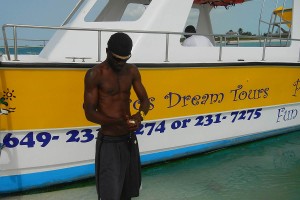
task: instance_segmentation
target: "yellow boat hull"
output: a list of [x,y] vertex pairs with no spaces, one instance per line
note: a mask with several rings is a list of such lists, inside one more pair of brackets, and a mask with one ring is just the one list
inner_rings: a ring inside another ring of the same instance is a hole
[[[181,67],[164,64],[158,67],[142,65],[140,69],[143,83],[147,90],[151,104],[149,113],[140,128],[135,133],[138,137],[140,148],[142,165],[197,153],[204,152],[295,130],[300,129],[300,66],[286,65],[263,65],[251,64],[247,65],[205,66],[186,65]],[[0,66],[0,143],[2,148],[0,160],[0,193],[17,191],[94,176],[94,162],[95,140],[100,125],[88,122],[85,118],[83,108],[84,76],[89,66],[80,66],[83,68],[45,68],[42,63],[40,67]],[[136,112],[140,105],[132,90],[131,107],[132,113]]]
[[[300,68],[283,66],[262,66],[237,66],[194,68],[159,68],[147,69],[141,68],[142,81],[146,88],[151,102],[151,110],[147,116],[147,120],[154,120],[168,118],[234,110],[248,108],[272,106],[300,102],[299,82],[300,76]],[[76,127],[92,126],[93,124],[87,121],[82,108],[83,100],[84,76],[87,69],[14,69],[0,69],[0,97],[4,97],[8,105],[0,104],[2,109],[14,108],[13,112],[6,115],[0,115],[0,131],[16,130]],[[131,101],[132,112],[136,112],[138,105],[134,92],[132,92],[132,103]]]

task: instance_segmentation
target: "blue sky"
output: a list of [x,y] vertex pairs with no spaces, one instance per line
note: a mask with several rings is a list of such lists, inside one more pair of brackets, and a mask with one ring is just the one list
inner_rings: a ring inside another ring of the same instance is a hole
[[[0,0],[0,27],[4,24],[28,24],[37,25],[60,26],[79,0]],[[258,30],[258,21],[262,0],[253,0],[243,5],[238,5],[229,8],[230,13],[225,9],[214,9],[212,12],[217,16],[212,18],[213,29],[215,33],[224,34],[231,29],[235,31],[242,27],[244,31],[248,31],[257,34]],[[47,33],[46,31],[42,31],[35,33],[31,30],[27,30],[23,35],[18,37],[22,38],[22,36],[26,37],[34,37],[38,39],[49,39],[51,33]],[[268,14],[263,17],[268,22],[271,12],[275,6],[274,0],[266,0],[265,8]],[[287,7],[290,7],[292,0],[287,0]],[[0,38],[4,38],[1,33]],[[0,46],[2,46],[2,41],[0,41]],[[238,15],[242,17],[235,17]]]
[[[2,24],[25,24],[38,25],[59,26],[63,23],[65,19],[77,3],[78,0],[0,0],[0,19],[1,33],[0,38],[3,38],[2,31]],[[22,38],[27,37],[39,39],[49,39],[51,33],[47,33],[46,31],[40,31],[34,34],[32,30],[25,30],[24,36],[18,33],[18,37]],[[4,43],[0,40],[0,47]]]
[[44,24],[51,25],[60,25],[70,12],[76,4],[78,0],[0,0],[0,25],[7,23],[29,24],[40,25]]

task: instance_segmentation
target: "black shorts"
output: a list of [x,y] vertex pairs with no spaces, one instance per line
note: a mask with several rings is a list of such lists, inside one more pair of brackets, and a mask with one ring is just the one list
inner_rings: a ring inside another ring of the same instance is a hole
[[104,136],[99,132],[96,144],[95,170],[96,172],[96,184],[98,196],[98,199],[105,200],[111,199],[112,200],[128,199],[139,196],[139,191],[141,183],[141,169],[139,149],[137,139],[135,134],[131,133],[127,135],[118,137]]

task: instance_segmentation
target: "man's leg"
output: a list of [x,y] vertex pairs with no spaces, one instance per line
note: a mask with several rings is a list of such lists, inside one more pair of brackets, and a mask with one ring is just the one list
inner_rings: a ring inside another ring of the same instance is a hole
[[130,156],[129,160],[130,162],[129,166],[126,171],[126,174],[123,187],[122,196],[126,199],[130,199],[130,197],[138,197],[139,195],[140,188],[141,184],[141,166],[139,150],[138,143],[137,139],[135,135],[132,135],[130,140],[128,144],[129,146]]
[[100,154],[102,141],[99,139],[96,140],[96,145],[95,160],[95,172],[96,186],[98,198],[98,200],[100,200],[99,182],[99,178],[100,162]]
[[101,200],[120,200],[125,177],[126,168],[128,168],[129,152],[128,147],[123,144],[127,142],[115,143],[103,142],[101,148],[100,154],[99,179],[99,188],[98,188]]

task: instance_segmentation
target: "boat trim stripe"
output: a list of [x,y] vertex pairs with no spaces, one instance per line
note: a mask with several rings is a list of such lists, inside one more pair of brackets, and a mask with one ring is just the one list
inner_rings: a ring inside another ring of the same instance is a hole
[[[263,66],[261,67],[268,66],[279,67],[283,66],[300,67],[300,62],[296,63],[286,62],[228,62],[224,63],[132,63],[142,69],[145,68],[145,69],[152,68],[150,69],[160,68],[193,68],[214,67],[240,67],[259,66]],[[40,68],[47,69],[88,69],[100,63],[28,63],[8,62],[0,62],[0,68],[16,68],[29,69],[27,68],[34,69],[42,69]]]

